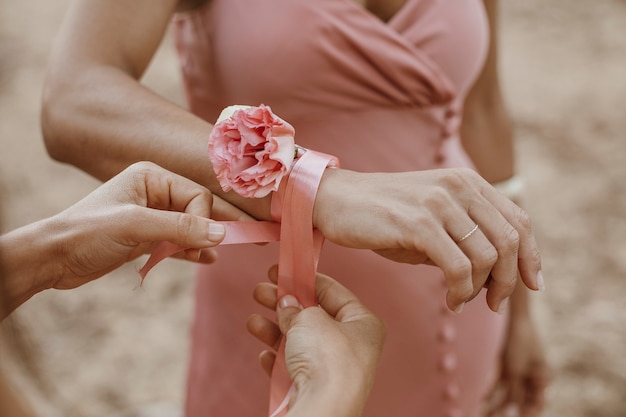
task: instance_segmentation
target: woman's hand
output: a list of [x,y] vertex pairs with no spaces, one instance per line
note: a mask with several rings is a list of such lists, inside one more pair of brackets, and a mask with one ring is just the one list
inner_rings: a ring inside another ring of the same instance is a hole
[[191,181],[148,162],[142,162],[133,165],[101,186],[85,198],[53,218],[53,226],[64,236],[57,246],[63,269],[62,277],[53,284],[53,288],[64,289],[73,288],[104,275],[125,263],[151,251],[152,247],[160,241],[169,241],[188,249],[183,253],[186,259],[197,262],[210,263],[215,259],[215,253],[209,248],[220,243],[225,233],[222,225],[208,218],[212,215],[218,219],[239,219],[245,216],[241,211],[214,196],[205,188]]
[[542,345],[535,325],[528,314],[516,314],[512,311],[505,345],[502,354],[500,376],[487,400],[487,417],[499,416],[512,417],[539,417],[544,405],[544,393],[549,384],[550,378],[550,372]]
[[191,181],[148,162],[140,162],[129,167],[71,207],[53,217],[37,222],[0,236],[0,260],[4,288],[9,308],[7,314],[36,293],[49,288],[68,289],[77,287],[104,275],[125,263],[151,251],[152,247],[159,241],[169,241],[188,249],[181,255],[190,260],[208,263],[216,258],[211,248],[223,240],[224,226],[208,218],[212,215],[217,220],[249,220],[249,216],[217,197],[213,197],[207,189]]
[[[356,297],[343,286],[329,277],[318,273],[316,285],[319,306],[302,309],[295,297],[288,295],[276,302],[276,285],[271,283],[260,283],[255,290],[254,297],[262,305],[277,312],[278,325],[259,315],[253,315],[248,322],[250,332],[273,349],[277,349],[282,334],[286,335],[286,365],[296,387],[296,392],[290,405],[289,416],[310,414],[310,410],[316,410],[316,415],[359,416],[372,386],[386,331],[383,322],[358,301]],[[275,357],[274,351],[263,351],[260,356],[261,365],[270,375]],[[270,269],[270,278],[276,283],[277,267]],[[320,414],[320,407],[324,408],[324,413]]]
[[488,288],[487,303],[493,311],[501,311],[504,306],[503,301],[511,295],[516,285],[518,268],[523,281],[528,288],[537,290],[543,287],[539,254],[527,213],[499,193],[473,170],[462,168],[399,173],[358,173],[345,170],[327,169],[319,189],[314,208],[314,223],[329,240],[347,247],[372,249],[391,260],[416,264],[430,263],[442,268],[448,282],[447,304],[453,310],[458,311],[484,287]]

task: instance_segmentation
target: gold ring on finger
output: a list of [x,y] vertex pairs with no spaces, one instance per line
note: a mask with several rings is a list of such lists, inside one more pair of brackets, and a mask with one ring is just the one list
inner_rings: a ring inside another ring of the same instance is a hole
[[459,243],[460,243],[468,238],[478,230],[478,226],[476,223],[475,226],[467,233],[456,242]]

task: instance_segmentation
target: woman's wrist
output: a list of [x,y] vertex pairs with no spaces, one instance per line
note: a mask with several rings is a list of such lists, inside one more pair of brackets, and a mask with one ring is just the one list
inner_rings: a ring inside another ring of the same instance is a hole
[[332,214],[342,210],[342,205],[345,201],[345,197],[353,193],[354,189],[344,189],[343,184],[354,184],[358,179],[359,173],[339,168],[327,168],[322,177],[317,193],[313,209],[313,225],[324,233],[328,228],[328,221],[336,217]]
[[50,218],[19,228],[0,237],[0,263],[2,267],[2,285],[6,298],[6,303],[10,312],[39,292],[53,287],[55,282],[60,279],[63,273],[63,266],[58,252],[63,234],[54,218]]
[[325,381],[317,386],[309,386],[300,388],[297,393],[296,401],[289,410],[288,417],[316,417],[321,416],[344,417],[360,417],[369,394],[369,383],[363,378],[346,378],[343,382],[339,381]]

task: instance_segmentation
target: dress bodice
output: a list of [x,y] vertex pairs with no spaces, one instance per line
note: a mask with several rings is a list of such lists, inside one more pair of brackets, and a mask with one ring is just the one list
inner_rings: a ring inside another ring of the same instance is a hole
[[[383,163],[378,169],[419,169],[431,167],[440,156],[441,140],[456,133],[462,100],[480,71],[487,51],[488,33],[485,13],[481,0],[446,1],[442,0],[410,0],[386,23],[352,0],[213,0],[199,10],[178,16],[175,22],[175,32],[189,104],[192,111],[209,121],[214,121],[223,107],[232,104],[266,104],[296,127],[298,144],[336,154],[353,169],[348,150],[353,151],[355,142],[344,137],[348,134],[379,154],[381,145],[370,143],[392,133],[397,136],[397,125],[405,132],[397,139],[406,145],[406,134],[412,135],[413,140],[421,139],[424,155],[402,163],[394,159],[392,167]],[[333,147],[337,142],[345,143],[346,150]],[[365,117],[347,117],[356,114]],[[390,142],[386,147],[396,148]]]

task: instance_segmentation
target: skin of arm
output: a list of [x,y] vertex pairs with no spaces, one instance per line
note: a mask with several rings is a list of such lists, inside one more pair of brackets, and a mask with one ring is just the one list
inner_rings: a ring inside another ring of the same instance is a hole
[[169,241],[187,248],[182,256],[189,260],[208,263],[214,261],[215,255],[210,248],[220,243],[225,233],[224,226],[209,219],[213,207],[217,218],[235,220],[245,219],[246,215],[239,210],[223,202],[215,203],[211,194],[206,188],[148,162],[141,162],[131,166],[71,207],[56,215],[0,236],[0,263],[2,267],[2,285],[5,308],[2,318],[37,293],[50,288],[63,289],[75,288],[98,278],[145,253],[149,253],[154,245],[161,241]]
[[[131,3],[120,0],[76,0],[70,7],[49,66],[42,105],[42,127],[47,148],[55,159],[70,163],[104,181],[135,161],[148,160],[201,184],[257,219],[270,219],[270,199],[247,199],[221,190],[206,156],[206,141],[213,126],[153,93],[138,82],[160,42],[172,15],[181,5],[171,0],[156,3],[150,0],[138,0]],[[536,289],[540,260],[527,214],[491,189],[489,184],[471,170],[459,169],[391,174],[360,173],[339,169],[328,169],[323,176],[314,206],[313,223],[329,240],[347,247],[372,249],[395,261],[414,263],[430,262],[442,268],[449,283],[448,306],[456,311],[479,292],[490,276],[488,304],[495,312],[512,292],[516,281],[515,269],[519,268],[523,281],[529,288]],[[476,225],[481,229],[460,246],[455,242]]]
[[[212,125],[145,88],[139,82],[162,39],[173,14],[185,5],[175,0],[165,0],[156,5],[150,0],[135,1],[131,3],[102,0],[77,0],[70,6],[49,65],[43,96],[41,120],[43,135],[49,153],[55,159],[72,164],[101,180],[107,180],[134,162],[148,160],[205,186],[215,193],[224,195],[206,158],[206,142]],[[269,200],[247,200],[231,192],[226,199],[258,217],[269,218]]]
[[498,68],[498,17],[497,0],[484,0],[490,28],[490,44],[487,57],[482,72],[465,99],[463,120],[461,127],[461,136],[464,147],[483,178],[492,183],[503,181],[514,175],[514,144],[512,123],[501,91]]

